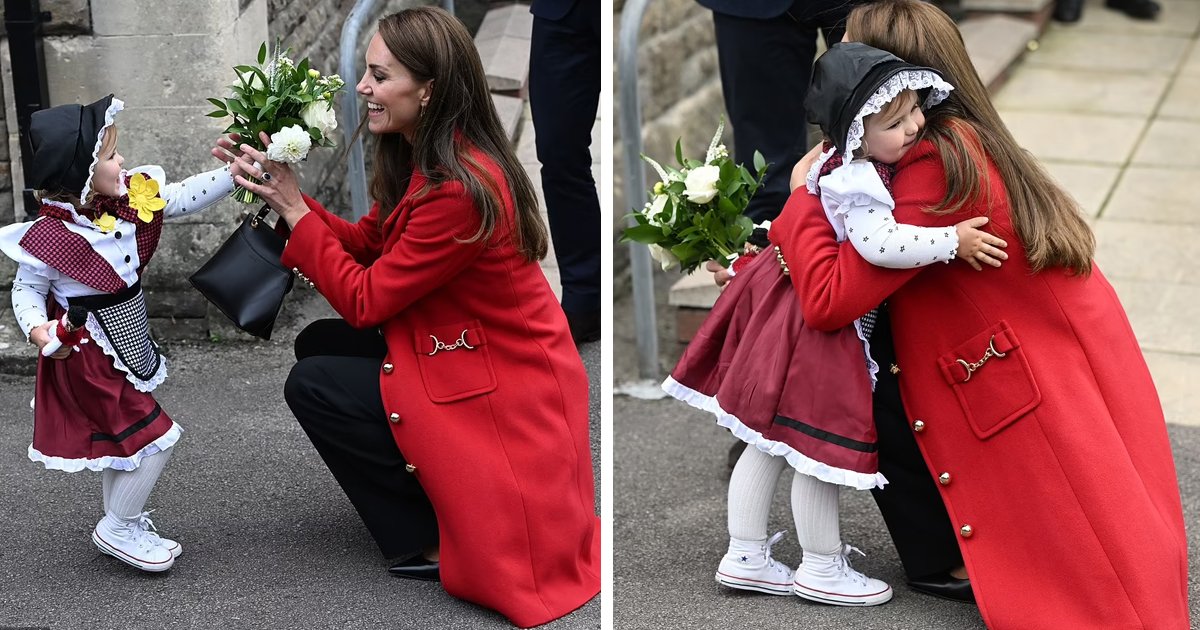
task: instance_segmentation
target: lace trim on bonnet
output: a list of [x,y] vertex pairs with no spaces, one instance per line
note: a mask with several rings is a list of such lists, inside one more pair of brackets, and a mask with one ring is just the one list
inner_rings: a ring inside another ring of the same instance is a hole
[[[846,153],[852,155],[854,151],[862,146],[862,138],[865,133],[865,127],[863,121],[867,116],[878,113],[899,94],[906,90],[919,90],[929,88],[930,92],[923,104],[923,108],[928,109],[944,101],[954,88],[936,73],[928,70],[904,70],[885,81],[867,101],[857,114],[849,127],[845,144],[847,148]],[[821,153],[806,175],[806,185],[810,193],[817,194],[817,184],[822,166],[836,151],[835,147]]]

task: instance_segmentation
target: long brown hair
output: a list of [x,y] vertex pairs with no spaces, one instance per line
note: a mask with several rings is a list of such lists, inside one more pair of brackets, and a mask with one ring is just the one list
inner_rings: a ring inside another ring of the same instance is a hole
[[456,18],[437,7],[417,7],[386,16],[378,22],[378,32],[392,55],[420,82],[433,80],[432,96],[417,122],[411,145],[401,133],[382,134],[377,140],[370,193],[380,205],[380,227],[405,194],[414,169],[429,179],[427,189],[449,181],[460,181],[472,197],[480,216],[480,228],[467,242],[490,239],[504,216],[501,186],[465,149],[471,144],[497,163],[507,182],[515,208],[513,232],[514,245],[530,262],[542,259],[547,253],[548,237],[532,184],[514,153],[493,106],[479,55],[468,32]]
[[971,203],[992,198],[987,176],[987,157],[996,165],[1008,198],[1013,222],[1033,271],[1060,266],[1080,275],[1089,275],[1096,241],[1076,201],[1052,180],[1035,158],[1019,146],[1002,121],[971,62],[960,32],[950,18],[934,5],[917,0],[880,0],[854,8],[847,19],[847,32],[852,39],[893,53],[906,61],[936,69],[955,87],[948,99],[927,114],[926,136],[930,138],[943,158],[948,195],[928,212],[952,213]]

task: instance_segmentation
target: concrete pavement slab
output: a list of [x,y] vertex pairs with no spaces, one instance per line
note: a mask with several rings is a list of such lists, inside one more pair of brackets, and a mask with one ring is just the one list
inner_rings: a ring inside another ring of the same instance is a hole
[[1195,375],[1200,374],[1200,356],[1194,355],[1147,351],[1144,355],[1152,373],[1163,408],[1165,417],[1168,423],[1200,427],[1200,388],[1196,387]]
[[1179,72],[1180,76],[1200,76],[1200,47],[1193,47],[1180,67]]
[[1025,56],[1023,63],[1030,67],[1052,67],[1064,69],[1105,70],[1115,73],[1124,72],[1141,72],[1155,74],[1170,74],[1176,69],[1191,45],[1191,40],[1185,37],[1148,34],[1144,35],[1129,34],[1128,31],[1109,33],[1099,36],[1095,33],[1081,32],[1062,28],[1052,30],[1050,35],[1043,37],[1039,49]]
[[1176,168],[1185,167],[1200,167],[1200,125],[1200,121],[1171,120],[1159,119],[1151,122],[1133,157],[1132,165],[1145,165],[1168,166]]
[[[1101,164],[1121,165],[1128,160],[1134,149],[1143,125],[1131,121],[1126,116],[1074,113],[1067,115],[1056,112],[1000,110],[1001,116],[1019,144],[1043,161],[1056,160]],[[1200,156],[1200,146],[1196,150]]]
[[1200,110],[1197,106],[1200,101],[1200,77],[1177,76],[1169,90],[1166,97],[1159,110],[1159,116],[1165,118],[1179,118],[1193,120],[1200,119]]
[[1051,161],[1045,161],[1041,164],[1056,181],[1072,194],[1083,210],[1090,218],[1098,216],[1113,188],[1120,171],[1118,166],[1085,164]]
[[1110,279],[1133,280],[1168,284],[1200,286],[1200,277],[1195,273],[1200,267],[1200,249],[1193,245],[1200,240],[1200,225],[1168,225],[1135,221],[1105,219],[1097,222],[1094,228],[1097,241],[1096,262]]
[[1110,278],[1126,311],[1138,341],[1143,351],[1156,351],[1194,355],[1200,355],[1200,332],[1194,324],[1200,320],[1200,286],[1153,281]]
[[998,109],[1008,111],[1058,111],[1076,113],[1109,114],[1127,114],[1147,118],[1159,102],[1170,81],[1169,75],[1074,70],[1031,66],[1014,73],[992,100]]
[[1163,6],[1159,18],[1155,20],[1133,20],[1122,12],[1106,8],[1103,0],[1087,0],[1081,20],[1077,23],[1069,25],[1052,22],[1051,29],[1056,32],[1088,33],[1105,34],[1113,33],[1122,34],[1192,36],[1200,26],[1200,4],[1191,0],[1156,0]]
[[1135,164],[1126,168],[1102,214],[1106,218],[1163,223],[1200,225],[1200,208],[1196,206],[1195,184],[1200,178],[1200,168],[1176,167],[1140,166]]

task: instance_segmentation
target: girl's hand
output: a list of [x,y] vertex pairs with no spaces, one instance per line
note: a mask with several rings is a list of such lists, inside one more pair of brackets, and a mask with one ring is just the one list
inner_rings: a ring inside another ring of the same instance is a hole
[[211,154],[216,158],[224,163],[232,165],[236,158],[241,156],[241,152],[237,147],[240,143],[240,136],[237,134],[230,134],[227,136],[218,138],[214,146],[211,150]]
[[823,147],[823,143],[819,143],[806,154],[801,159],[793,168],[790,179],[790,191],[794,191],[798,188],[805,186],[808,173],[822,152]]
[[[38,348],[38,354],[51,340],[51,338],[49,330],[55,322],[49,321],[41,325],[32,329],[29,336],[30,341]],[[59,360],[66,359],[70,354],[71,348],[65,345],[50,355],[50,358]]]
[[[297,181],[289,165],[269,160],[265,154],[246,144],[238,146],[240,153],[231,163],[231,172],[236,183],[264,199],[273,210],[292,227],[310,211],[304,201]],[[270,138],[264,131],[260,136],[265,146],[270,144]],[[247,176],[256,178],[261,183],[252,183]]]
[[965,261],[978,271],[982,270],[981,263],[999,268],[1004,260],[1008,260],[1008,254],[1001,249],[1007,247],[1006,241],[989,233],[976,229],[988,223],[989,219],[985,217],[976,217],[957,223],[955,227],[959,241],[957,252],[957,257]]

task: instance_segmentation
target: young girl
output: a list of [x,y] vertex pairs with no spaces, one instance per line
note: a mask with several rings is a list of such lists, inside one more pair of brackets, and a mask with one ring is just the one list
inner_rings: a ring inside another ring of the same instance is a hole
[[[715,415],[719,424],[753,447],[745,449],[731,476],[728,501],[729,547],[715,574],[718,584],[777,595],[794,594],[815,601],[839,605],[877,605],[891,600],[891,586],[852,569],[848,556],[854,549],[841,541],[838,519],[838,485],[868,490],[888,483],[878,471],[871,397],[877,367],[866,346],[874,321],[871,313],[838,332],[828,333],[806,327],[784,260],[773,247],[744,266],[719,300],[663,387],[670,395]],[[895,205],[889,190],[892,167],[916,142],[925,122],[922,110],[942,102],[953,88],[933,70],[906,63],[892,55],[861,44],[835,44],[816,63],[806,108],[832,143],[808,175],[808,191],[821,196],[826,215],[840,240],[848,240],[873,265],[906,269],[955,259],[995,264],[989,245],[1004,247],[1003,241],[974,228],[987,220],[978,217],[950,228],[926,228],[896,223],[890,214]],[[783,535],[766,536],[770,501],[781,471],[789,464],[795,469],[791,492],[793,514],[804,558],[796,572],[772,559],[770,549]]]
[[167,376],[166,362],[150,335],[140,279],[157,246],[164,218],[193,214],[230,194],[234,184],[226,166],[167,186],[160,166],[122,170],[124,158],[116,151],[117,131],[113,120],[124,104],[111,95],[89,105],[64,105],[33,113],[30,133],[35,158],[27,178],[42,204],[36,220],[0,228],[0,251],[19,263],[12,289],[13,311],[22,330],[40,351],[34,400],[34,436],[27,455],[47,468],[75,472],[86,469],[102,472],[104,515],[91,534],[95,545],[104,553],[145,571],[167,571],[183,550],[177,542],[159,536],[143,508],[182,430],[158,405],[151,393]]

